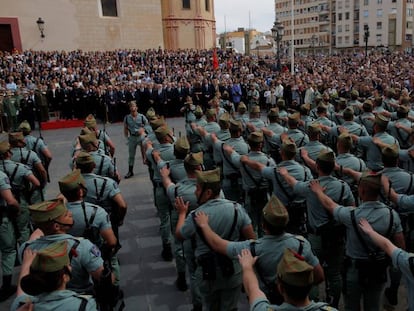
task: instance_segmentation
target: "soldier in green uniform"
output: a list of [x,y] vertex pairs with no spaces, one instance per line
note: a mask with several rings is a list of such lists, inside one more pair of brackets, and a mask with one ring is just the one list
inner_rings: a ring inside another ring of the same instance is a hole
[[176,199],[176,206],[179,216],[176,230],[176,234],[178,238],[186,240],[195,236],[196,242],[195,254],[198,264],[196,272],[196,276],[197,280],[203,300],[203,306],[208,310],[236,310],[241,288],[241,270],[237,261],[225,260],[214,252],[207,242],[198,228],[193,218],[196,211],[204,211],[210,217],[210,225],[216,233],[228,240],[236,240],[242,237],[247,239],[255,237],[249,218],[239,204],[223,199],[219,199],[220,191],[220,169],[215,170],[202,172],[196,171],[197,177],[196,194],[199,206],[198,208],[187,216],[189,203],[180,198]]
[[286,248],[283,255],[277,267],[276,272],[278,280],[278,288],[284,298],[285,302],[279,306],[270,304],[264,293],[260,290],[257,278],[253,268],[258,258],[253,256],[248,249],[244,249],[239,257],[240,263],[243,269],[243,281],[244,287],[249,298],[250,310],[255,311],[271,311],[275,310],[292,311],[306,310],[309,311],[336,311],[337,309],[330,307],[327,303],[319,302],[315,302],[309,299],[309,293],[315,280],[315,272],[313,266],[308,264],[303,256],[299,255],[296,251]]
[[250,123],[254,126],[255,126],[256,130],[259,130],[267,125],[265,123],[260,117],[261,117],[261,113],[260,106],[256,105],[252,107],[250,111],[249,122]]
[[219,154],[222,161],[223,171],[222,169],[223,175],[222,188],[226,198],[233,201],[239,202],[243,202],[242,183],[242,177],[239,168],[233,164],[230,157],[225,150],[225,143],[231,147],[240,155],[245,155],[249,153],[249,148],[241,135],[242,133],[242,125],[241,121],[230,120],[230,129],[231,138],[224,142],[212,133],[211,137],[212,141],[214,144],[215,151]]
[[130,113],[124,117],[124,135],[128,141],[128,153],[129,155],[128,160],[128,164],[129,168],[128,172],[125,176],[126,179],[133,176],[133,168],[135,161],[136,152],[137,146],[141,144],[141,139],[139,133],[139,129],[143,128],[148,122],[147,118],[142,114],[138,112],[138,108],[135,101],[131,101],[129,104]]
[[111,258],[111,267],[116,278],[114,284],[118,286],[120,277],[120,270],[116,254],[117,239],[113,231],[109,217],[106,211],[100,206],[84,201],[84,197],[87,191],[86,183],[78,168],[59,180],[59,189],[63,195],[68,201],[66,205],[68,210],[72,213],[74,224],[68,231],[69,234],[79,237],[85,237],[101,249],[108,259]]
[[[198,207],[197,198],[195,194],[196,186],[196,171],[202,171],[203,157],[202,152],[198,153],[191,153],[187,155],[184,161],[184,166],[186,174],[186,178],[182,179],[177,183],[175,183],[170,179],[171,171],[166,165],[161,169],[160,173],[164,187],[172,205],[175,204],[176,197],[182,197],[185,202],[189,202],[189,211],[196,209]],[[186,282],[185,273],[185,266],[187,265],[190,275],[191,292],[193,305],[196,310],[201,307],[202,303],[198,286],[195,281],[195,271],[196,267],[192,240],[187,240],[183,242],[179,240],[175,236],[175,251],[176,267],[178,275],[175,285],[181,291],[187,290],[188,287]],[[176,227],[178,219],[178,214],[174,209],[171,216],[172,228]]]
[[[187,132],[187,136],[190,143],[191,152],[196,153],[202,151],[202,147],[201,136],[191,127],[191,123],[190,126]],[[204,127],[207,123],[207,122],[203,117],[203,112],[201,106],[197,106],[194,112],[195,118],[194,122],[197,127]]]
[[208,216],[202,212],[198,212],[196,218],[197,225],[201,228],[206,239],[215,251],[234,259],[241,253],[243,249],[250,249],[254,256],[259,257],[256,263],[256,270],[259,277],[260,288],[266,295],[272,304],[282,304],[283,298],[277,290],[277,277],[275,268],[282,259],[284,250],[288,248],[292,249],[305,258],[308,263],[314,267],[314,285],[321,283],[324,279],[323,270],[317,258],[312,252],[309,242],[301,236],[297,236],[284,232],[289,221],[289,215],[287,210],[283,203],[273,194],[263,211],[262,225],[266,234],[255,241],[248,240],[239,242],[233,242],[225,240],[212,231],[208,224]]
[[84,198],[85,202],[89,202],[103,207],[108,214],[110,218],[112,228],[118,243],[117,247],[120,248],[119,227],[123,224],[127,209],[127,204],[116,182],[108,177],[103,177],[92,173],[95,167],[95,163],[91,155],[85,152],[80,152],[76,160],[76,167],[80,169],[82,175],[85,180],[87,192]]
[[[332,221],[332,218],[320,204],[319,200],[309,187],[309,182],[300,182],[290,175],[285,167],[280,167],[279,173],[293,189],[293,194],[299,198],[306,199],[307,208],[309,240],[315,253],[323,266],[326,278],[326,299],[332,306],[337,307],[340,299],[342,283],[341,272],[343,259],[344,241],[344,228]],[[317,157],[315,170],[319,176],[318,180],[325,189],[327,195],[328,195],[340,204],[348,206],[355,206],[355,200],[348,184],[332,176],[332,174],[335,164],[335,154],[331,151],[323,152]]]
[[[253,227],[260,237],[263,232],[260,227],[262,211],[263,208],[267,202],[269,190],[269,183],[266,179],[262,177],[260,172],[250,168],[241,161],[242,156],[235,151],[230,147],[226,147],[224,148],[230,157],[233,164],[241,170],[242,176],[242,187],[245,193],[245,202],[244,207],[252,220]],[[269,157],[261,151],[263,144],[263,134],[260,132],[252,132],[248,138],[248,143],[251,151],[246,155],[249,159],[254,160],[270,167],[274,167],[275,163],[273,159]]]
[[11,309],[13,311],[17,310],[20,306],[26,303],[32,304],[34,310],[60,310],[64,311],[77,310],[93,311],[97,310],[96,303],[92,296],[80,295],[70,290],[66,290],[68,282],[71,280],[70,256],[68,255],[69,247],[67,241],[61,241],[52,244],[36,253],[30,250],[25,253],[22,269],[20,276],[20,285],[18,289],[17,296],[13,302]]
[[[11,188],[10,181],[7,175],[0,171],[0,205],[1,203],[0,212],[0,245],[1,259],[2,285],[0,289],[0,302],[5,301],[16,292],[16,286],[12,285],[12,277],[16,256],[16,238],[13,224],[16,220],[16,216],[19,214],[20,210],[19,204],[13,195]],[[0,153],[3,149],[3,144],[0,144]]]
[[74,253],[78,256],[71,256],[72,278],[66,287],[78,293],[90,293],[93,286],[90,276],[97,281],[100,279],[103,268],[103,262],[99,248],[93,244],[87,239],[73,237],[66,232],[74,225],[71,212],[68,211],[63,201],[58,199],[34,204],[29,207],[32,220],[38,228],[35,232],[39,237],[36,239],[27,241],[19,247],[19,259],[22,261],[24,251],[28,248],[34,251],[38,251],[43,249],[54,243],[61,241],[68,241],[68,254]]
[[94,160],[96,165],[94,173],[101,176],[108,177],[113,179],[119,183],[120,179],[119,173],[114,163],[111,158],[98,149],[98,140],[94,133],[84,135],[80,135],[79,138],[80,143],[84,151],[90,153]]
[[311,182],[311,189],[324,208],[333,216],[336,221],[345,225],[347,229],[346,249],[344,293],[345,311],[352,311],[360,309],[361,299],[363,300],[364,310],[369,310],[376,311],[380,310],[381,295],[387,280],[387,268],[389,263],[383,251],[379,249],[373,244],[371,240],[365,238],[360,232],[357,224],[361,218],[365,218],[375,229],[379,233],[393,240],[396,245],[401,248],[405,248],[404,238],[400,219],[397,213],[378,200],[382,188],[381,175],[370,171],[365,171],[361,176],[358,189],[360,198],[362,202],[357,209],[354,209],[335,202],[327,195],[324,192],[323,186],[318,182]]
[[[273,192],[288,209],[290,221],[286,230],[290,233],[306,235],[306,206],[305,199],[295,196],[292,189],[280,175],[276,168],[271,166],[266,166],[259,162],[243,157],[242,157],[241,161],[251,168],[256,170],[261,173],[261,175],[272,183]],[[278,165],[278,167],[285,167],[291,176],[294,176],[296,180],[303,181],[308,181],[313,178],[310,169],[302,165],[295,161],[295,157],[297,153],[297,149],[293,141],[288,139],[283,142],[280,152],[282,161]]]
[[17,98],[12,91],[7,91],[6,96],[3,100],[3,105],[4,115],[7,119],[7,127],[8,131],[15,131],[17,127],[18,123],[17,116],[18,118],[18,110],[19,108],[18,103],[19,105]]
[[309,142],[304,146],[300,148],[298,154],[297,153],[297,158],[299,162],[304,162],[301,158],[301,154],[302,150],[305,150],[310,158],[315,161],[317,157],[320,153],[322,150],[327,151],[332,151],[332,149],[321,142],[321,125],[318,123],[314,122],[310,124],[309,125],[307,131],[308,136],[309,138]]
[[37,203],[44,200],[45,189],[47,182],[47,174],[46,170],[37,154],[33,151],[25,149],[26,143],[25,145],[24,137],[22,132],[14,132],[9,134],[9,141],[11,148],[11,160],[27,165],[39,181],[40,185],[37,190],[35,188],[28,201],[29,204],[33,203]]
[[8,141],[0,142],[0,170],[7,175],[14,196],[20,205],[20,213],[16,218],[15,229],[18,243],[22,243],[28,240],[30,235],[29,222],[30,220],[28,207],[31,196],[31,193],[34,188],[40,187],[40,183],[28,166],[11,160],[12,154]]
[[161,126],[154,131],[159,144],[158,149],[154,149],[151,141],[146,141],[146,158],[154,169],[152,179],[154,187],[154,201],[158,211],[158,215],[160,219],[160,228],[162,244],[162,251],[161,256],[166,261],[172,261],[171,236],[171,217],[170,212],[172,207],[164,189],[159,171],[157,168],[157,163],[153,153],[159,152],[160,157],[165,161],[169,161],[174,160],[174,144],[173,146],[174,139],[171,130],[166,126]]
[[104,149],[106,155],[110,155],[113,159],[115,152],[115,146],[113,142],[107,133],[105,129],[105,126],[103,130],[99,130],[97,126],[97,122],[95,118],[92,114],[89,114],[86,118],[84,122],[84,126],[88,128],[92,132],[96,133],[96,136],[99,141],[102,141]]

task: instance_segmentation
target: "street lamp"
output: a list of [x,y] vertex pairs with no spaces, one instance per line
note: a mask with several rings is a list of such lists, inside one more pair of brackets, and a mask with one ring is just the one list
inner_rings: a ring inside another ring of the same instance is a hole
[[369,31],[369,27],[366,23],[366,25],[364,25],[364,34],[365,50],[365,59],[367,58],[368,46],[368,40],[370,35]]
[[45,23],[43,19],[40,16],[36,22],[38,26],[39,32],[40,30],[41,38],[45,38],[44,31],[44,27]]
[[282,23],[276,19],[273,26],[271,30],[272,34],[272,36],[277,45],[277,70],[279,71],[281,70],[280,53],[280,43],[284,34],[284,27]]

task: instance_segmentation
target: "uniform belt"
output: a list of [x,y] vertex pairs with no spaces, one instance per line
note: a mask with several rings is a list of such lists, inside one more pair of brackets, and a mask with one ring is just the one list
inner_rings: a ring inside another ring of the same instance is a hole
[[141,136],[138,134],[130,134],[130,136]]
[[161,182],[156,182],[154,181],[153,183],[154,187],[163,187],[163,183]]

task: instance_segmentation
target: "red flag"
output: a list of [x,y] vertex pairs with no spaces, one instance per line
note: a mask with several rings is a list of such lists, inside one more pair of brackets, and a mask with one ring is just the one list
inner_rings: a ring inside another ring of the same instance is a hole
[[213,52],[213,68],[214,70],[218,69],[219,65],[217,54],[216,49],[214,49]]

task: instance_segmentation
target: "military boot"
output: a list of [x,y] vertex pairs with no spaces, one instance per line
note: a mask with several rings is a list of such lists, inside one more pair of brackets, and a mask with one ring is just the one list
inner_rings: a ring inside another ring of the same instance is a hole
[[3,283],[1,288],[0,289],[0,302],[2,302],[6,300],[10,297],[16,292],[17,288],[16,286],[12,285],[11,286],[12,275],[4,275],[3,278]]
[[173,257],[171,246],[172,245],[168,243],[164,243],[166,244],[163,244],[163,249],[161,255],[165,262],[166,261],[172,261]]
[[134,176],[133,170],[133,166],[129,166],[129,170],[128,173],[123,177],[126,179],[130,178],[130,177]]
[[184,292],[185,291],[187,291],[188,287],[187,282],[186,284],[186,279],[185,272],[180,272],[179,271],[178,276],[175,282],[175,287],[176,285],[177,289]]

